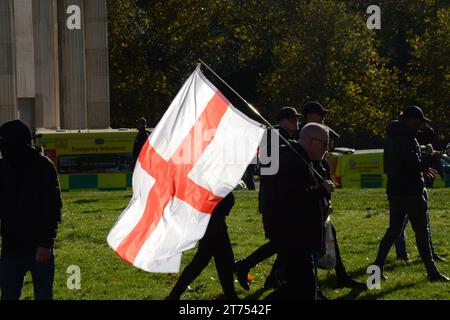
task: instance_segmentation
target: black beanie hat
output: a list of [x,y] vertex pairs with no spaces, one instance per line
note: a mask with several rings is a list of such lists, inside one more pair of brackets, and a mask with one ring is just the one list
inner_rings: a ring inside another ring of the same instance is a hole
[[15,120],[4,123],[0,128],[0,137],[7,143],[11,145],[21,146],[25,146],[32,145],[32,134],[31,130],[25,123],[20,120]]

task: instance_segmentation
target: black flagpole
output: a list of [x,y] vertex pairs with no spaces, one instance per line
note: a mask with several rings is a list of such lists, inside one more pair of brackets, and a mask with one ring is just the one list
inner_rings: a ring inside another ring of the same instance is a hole
[[259,116],[268,127],[277,133],[280,138],[289,146],[294,153],[298,155],[301,160],[306,163],[308,167],[313,170],[314,173],[318,176],[321,181],[325,180],[310,163],[307,162],[293,147],[289,142],[289,141],[282,136],[260,113],[255,107],[248,102],[235,90],[226,82],[213,70],[203,61],[199,58],[198,61],[202,64],[210,71],[224,84],[238,97],[258,116]]

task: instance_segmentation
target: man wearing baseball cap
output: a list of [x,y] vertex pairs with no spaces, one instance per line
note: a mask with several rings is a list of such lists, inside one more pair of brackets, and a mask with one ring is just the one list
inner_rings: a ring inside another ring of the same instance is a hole
[[[303,116],[298,113],[296,109],[291,107],[282,107],[277,115],[278,125],[273,128],[279,129],[281,135],[286,139],[294,139],[298,138],[299,124],[299,119]],[[280,142],[283,143],[285,142]]]
[[[429,281],[449,281],[450,279],[439,272],[433,259],[430,242],[430,236],[429,223],[427,217],[428,199],[424,181],[424,174],[429,174],[433,155],[427,158],[422,157],[421,150],[416,138],[417,132],[425,126],[426,122],[431,122],[425,117],[421,108],[417,106],[408,106],[401,114],[398,121],[394,120],[388,125],[384,153],[384,168],[387,175],[387,192],[390,210],[390,217],[389,226],[380,244],[375,264],[379,266],[382,272],[386,258],[391,247],[401,234],[405,221],[409,219],[415,233],[417,246],[421,259],[426,269]],[[383,278],[387,278],[383,273]]]
[[329,111],[329,110],[324,108],[319,102],[315,101],[311,101],[307,103],[306,103],[303,109],[303,114],[304,118],[307,123],[313,122],[318,123],[323,123],[326,115]]
[[[260,175],[259,202],[259,210],[262,215],[264,229],[266,238],[270,239],[272,232],[272,221],[274,214],[277,214],[278,209],[276,208],[277,202],[274,198],[275,190],[274,175]],[[235,271],[239,282],[245,290],[249,290],[248,275],[251,269],[259,263],[276,254],[276,250],[271,241],[268,241],[257,249],[247,257],[236,262],[235,267]],[[299,119],[303,116],[298,113],[296,109],[291,107],[284,107],[279,110],[277,117],[278,124],[273,127],[278,131],[279,135],[286,140],[298,140],[299,136]],[[267,289],[278,287],[279,283],[275,276],[276,270],[281,267],[281,262],[276,258],[271,272],[266,279],[264,286]],[[269,129],[267,132],[268,150],[271,150],[270,142],[273,132]],[[280,149],[286,147],[286,142],[279,138],[279,145]]]

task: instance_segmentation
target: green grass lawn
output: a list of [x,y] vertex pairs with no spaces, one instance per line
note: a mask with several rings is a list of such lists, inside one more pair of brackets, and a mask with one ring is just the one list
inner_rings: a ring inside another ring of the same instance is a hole
[[[113,224],[127,205],[131,195],[130,191],[124,192],[76,192],[64,193],[64,215],[56,243],[57,255],[54,295],[55,299],[164,299],[176,282],[178,274],[168,274],[146,273],[131,266],[119,259],[106,243],[106,237]],[[366,269],[374,260],[380,240],[384,233],[388,223],[388,208],[384,190],[336,190],[334,197],[334,209],[333,218],[346,269],[358,279],[365,282],[368,276]],[[450,299],[450,292],[448,284],[427,282],[424,268],[419,258],[412,229],[408,224],[407,231],[407,246],[411,256],[411,262],[396,262],[394,248],[390,252],[385,269],[389,279],[382,283],[381,289],[359,292],[348,289],[336,288],[336,280],[334,271],[319,271],[320,284],[324,294],[331,298],[342,299]],[[235,207],[228,219],[229,232],[236,259],[243,258],[265,242],[260,215],[257,211],[257,191],[237,191]],[[433,240],[438,253],[449,259],[450,227],[450,211],[449,207],[450,189],[437,189],[430,192],[431,222]],[[213,260],[209,265],[182,297],[184,299],[212,300],[222,293]],[[266,275],[270,272],[273,257],[254,268],[252,272],[255,278],[250,291],[244,291],[236,281],[235,285],[239,296],[245,299],[261,299],[271,292],[262,290]],[[78,265],[81,269],[81,290],[69,290],[66,285],[68,277],[66,270],[71,265]],[[22,296],[23,299],[32,299],[32,286],[28,274]],[[185,251],[182,262],[182,268],[190,261],[196,250]],[[449,263],[438,262],[438,266],[443,273],[450,275]]]

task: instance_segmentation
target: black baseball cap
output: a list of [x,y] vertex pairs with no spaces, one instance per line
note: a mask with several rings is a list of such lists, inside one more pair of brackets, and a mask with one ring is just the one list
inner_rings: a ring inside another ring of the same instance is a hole
[[305,116],[310,113],[315,113],[322,114],[322,115],[326,114],[329,110],[325,109],[320,103],[315,101],[311,101],[311,102],[306,103],[303,109],[303,115]]
[[431,120],[425,117],[423,112],[421,108],[417,106],[413,105],[412,106],[405,107],[407,108],[400,114],[400,119],[408,119],[412,118],[420,120],[424,122],[431,122]]
[[283,119],[287,119],[298,118],[302,117],[302,115],[298,113],[296,109],[291,107],[284,107],[282,108],[281,108],[277,116],[278,121],[282,120]]

